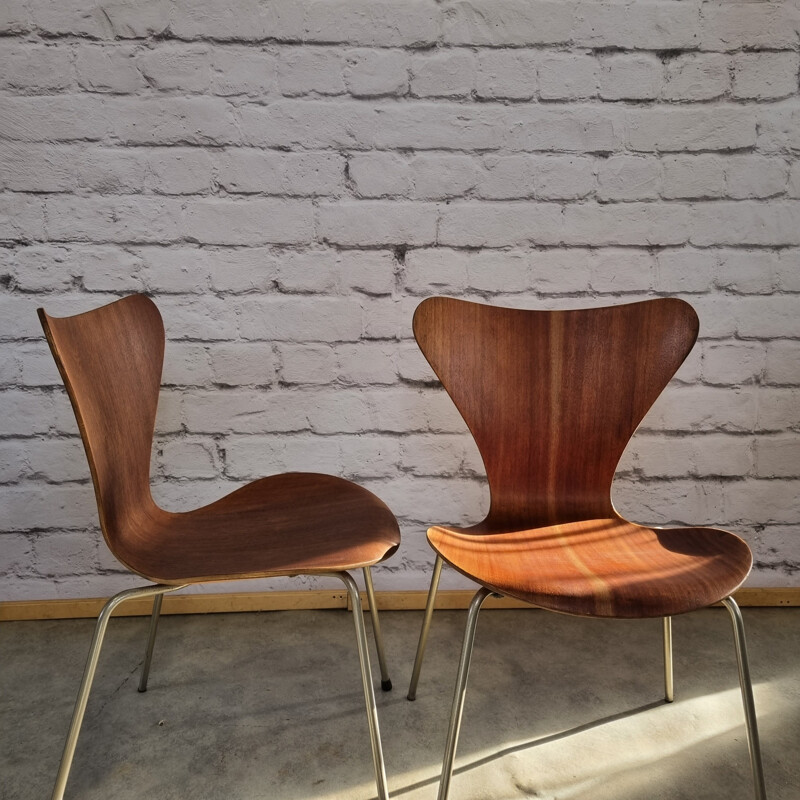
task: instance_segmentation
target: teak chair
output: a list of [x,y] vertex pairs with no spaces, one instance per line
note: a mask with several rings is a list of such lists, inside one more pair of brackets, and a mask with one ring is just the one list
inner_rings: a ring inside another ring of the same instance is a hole
[[468,425],[484,461],[492,500],[485,520],[469,528],[438,526],[428,529],[428,540],[437,554],[408,696],[414,700],[443,561],[481,585],[470,604],[439,790],[440,800],[448,796],[478,615],[481,605],[491,593],[508,596],[551,611],[597,618],[663,618],[666,702],[673,700],[671,617],[722,601],[732,617],[756,798],[766,797],[741,613],[731,595],[747,576],[753,560],[747,545],[734,534],[711,528],[658,529],[626,522],[616,511],[609,496],[615,468],[636,427],[691,350],[698,333],[698,319],[692,307],[678,299],[659,299],[608,308],[564,311],[531,311],[495,307],[437,296],[421,302],[414,316],[414,333],[419,346]]
[[41,323],[73,405],[90,466],[104,539],[117,560],[155,585],[123,591],[108,600],[99,616],[52,797],[62,799],[108,620],[116,606],[134,597],[155,596],[139,691],[145,691],[163,595],[192,583],[273,576],[330,575],[343,580],[351,601],[379,798],[387,798],[386,778],[359,590],[347,570],[363,568],[384,690],[392,688],[385,662],[370,567],[395,553],[401,540],[397,523],[389,508],[369,491],[343,479],[322,474],[292,473],[271,476],[251,483],[209,505],[186,513],[167,512],[156,505],[151,495],[149,467],[165,342],[164,326],[156,305],[144,295],[133,295],[75,317],[52,318],[39,308]]

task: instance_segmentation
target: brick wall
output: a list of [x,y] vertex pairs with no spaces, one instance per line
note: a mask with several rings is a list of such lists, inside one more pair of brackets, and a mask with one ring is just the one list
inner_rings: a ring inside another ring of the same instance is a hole
[[289,468],[327,471],[358,480],[383,497],[403,521],[404,548],[377,576],[379,589],[424,589],[432,560],[422,533],[426,523],[476,521],[486,508],[486,488],[477,451],[411,339],[410,318],[420,298],[438,293],[534,308],[604,305],[664,294],[685,297],[703,320],[699,344],[626,452],[614,490],[619,510],[643,523],[715,523],[744,534],[757,553],[752,585],[798,585],[800,546],[800,103],[798,92],[800,9],[797,2],[435,0],[3,0],[0,7],[0,570],[4,599],[103,595],[130,584],[100,543],[93,497],[74,421],[34,313],[40,304],[56,315],[79,312],[135,290],[152,294],[165,315],[168,343],[153,465],[154,494],[171,509],[206,502],[254,477]]

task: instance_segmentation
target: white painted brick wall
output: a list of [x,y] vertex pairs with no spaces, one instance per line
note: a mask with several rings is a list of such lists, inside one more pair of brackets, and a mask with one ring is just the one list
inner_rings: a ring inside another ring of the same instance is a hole
[[421,298],[439,293],[529,308],[592,306],[670,295],[686,297],[701,314],[700,342],[648,417],[621,462],[614,495],[621,511],[640,522],[720,524],[743,534],[757,553],[752,585],[797,585],[800,572],[800,8],[795,1],[650,0],[581,2],[546,0],[100,0],[6,0],[0,4],[0,599],[103,595],[134,583],[102,547],[90,483],[72,412],[38,326],[38,305],[57,315],[77,313],[133,291],[149,292],[164,312],[168,340],[152,463],[154,495],[170,509],[205,503],[261,474],[294,469],[327,471],[360,481],[383,497],[402,519],[404,548],[378,579],[380,588],[423,589],[432,561],[422,532],[428,523],[476,521],[485,511],[488,497],[480,455],[412,340],[411,316]]

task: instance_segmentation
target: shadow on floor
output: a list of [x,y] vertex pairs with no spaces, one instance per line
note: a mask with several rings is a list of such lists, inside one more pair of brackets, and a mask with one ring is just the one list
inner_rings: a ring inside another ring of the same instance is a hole
[[[116,618],[111,622],[65,797],[89,800],[260,798],[291,800],[314,798],[365,800],[375,796],[371,759],[352,625],[348,612],[335,610],[171,617],[162,620],[147,694],[135,691],[148,626],[146,619]],[[462,800],[526,798],[572,800],[749,800],[753,795],[730,624],[725,610],[711,609],[674,620],[676,703],[663,704],[660,621],[584,620],[532,610],[481,612],[451,795]],[[0,624],[0,799],[36,800],[49,797],[94,623],[82,620]],[[404,699],[422,614],[417,612],[384,613],[382,620],[395,691],[377,696],[391,794],[410,800],[435,799],[466,612],[436,612],[416,702]],[[744,609],[770,800],[797,800],[800,783],[800,609]]]

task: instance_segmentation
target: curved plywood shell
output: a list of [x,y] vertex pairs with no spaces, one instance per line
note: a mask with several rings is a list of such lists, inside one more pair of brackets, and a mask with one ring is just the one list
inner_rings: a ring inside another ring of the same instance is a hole
[[698,319],[690,305],[678,299],[658,299],[614,307],[563,311],[532,311],[496,307],[448,298],[425,299],[414,316],[414,332],[420,347],[473,433],[486,468],[492,500],[486,520],[468,530],[437,525],[427,534],[434,549],[455,568],[493,590],[557,611],[592,616],[665,616],[702,607],[728,596],[747,577],[752,559],[747,544],[732,534],[714,529],[694,528],[667,531],[636,526],[623,520],[613,507],[610,492],[617,463],[637,426],[691,350],[698,333]]
[[138,294],[83,314],[55,319],[40,309],[39,316],[74,407],[92,473],[103,534],[113,554],[130,569],[156,582],[171,584],[263,576],[333,572],[376,564],[396,551],[400,540],[398,525],[390,510],[370,492],[342,479],[326,475],[291,473],[258,480],[203,508],[183,513],[168,512],[155,505],[150,490],[150,459],[164,350],[164,325],[154,302]]

